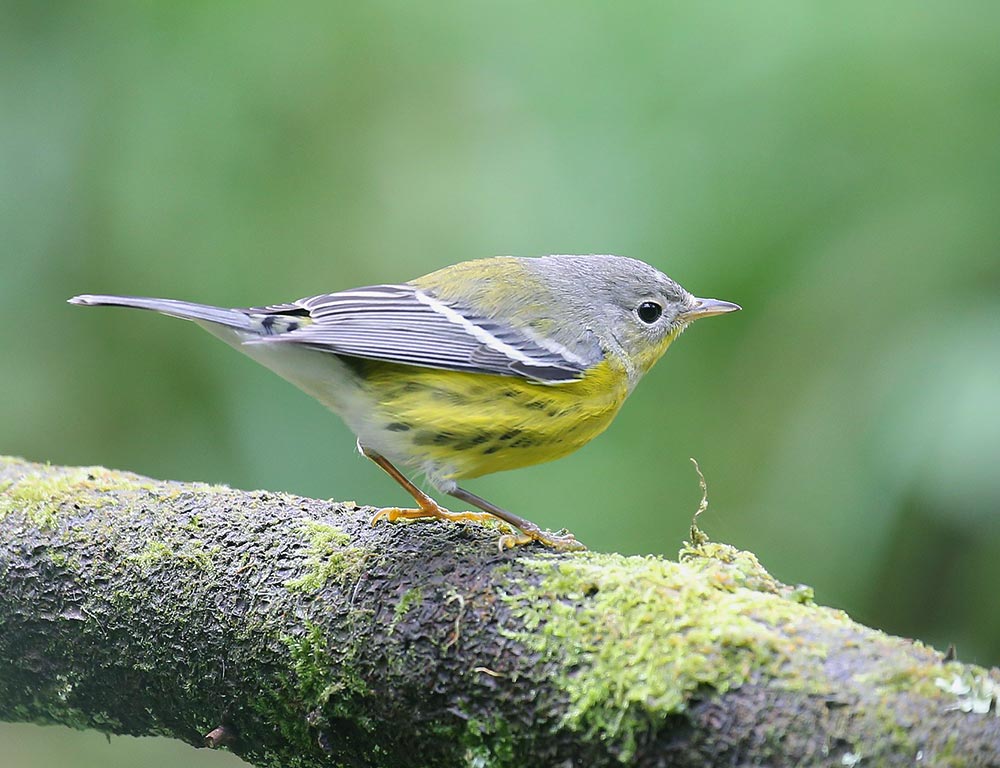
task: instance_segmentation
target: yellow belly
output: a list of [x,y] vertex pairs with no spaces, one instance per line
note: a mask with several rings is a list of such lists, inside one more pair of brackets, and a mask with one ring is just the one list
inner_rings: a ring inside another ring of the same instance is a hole
[[606,360],[588,371],[580,381],[548,386],[513,377],[443,371],[365,360],[360,375],[368,401],[374,405],[370,414],[342,414],[365,443],[393,460],[418,469],[434,479],[464,479],[553,460],[575,451],[606,429],[628,395],[626,372]]

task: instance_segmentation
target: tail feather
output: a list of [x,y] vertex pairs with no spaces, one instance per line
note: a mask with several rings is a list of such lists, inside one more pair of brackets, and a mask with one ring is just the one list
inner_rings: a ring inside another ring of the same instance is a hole
[[219,324],[230,328],[253,332],[259,325],[245,311],[170,299],[111,295],[92,295],[86,294],[73,297],[67,301],[72,304],[90,306],[118,306],[151,310],[173,317]]

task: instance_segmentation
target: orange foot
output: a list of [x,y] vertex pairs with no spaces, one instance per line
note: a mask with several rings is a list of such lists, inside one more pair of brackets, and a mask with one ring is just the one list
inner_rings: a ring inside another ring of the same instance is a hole
[[530,530],[513,534],[507,534],[500,537],[498,544],[499,550],[511,549],[536,541],[558,552],[587,551],[586,545],[576,539],[574,535],[568,532],[561,534],[556,534],[538,529]]
[[495,516],[484,512],[467,512],[455,513],[435,504],[431,506],[422,506],[416,509],[396,508],[382,508],[373,517],[371,522],[373,526],[383,519],[393,522],[398,520],[421,519],[439,519],[454,522],[468,521],[473,522],[485,522],[498,520]]

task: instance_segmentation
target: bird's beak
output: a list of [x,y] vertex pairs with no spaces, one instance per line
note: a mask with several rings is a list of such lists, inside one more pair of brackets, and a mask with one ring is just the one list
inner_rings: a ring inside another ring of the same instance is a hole
[[714,299],[704,298],[696,298],[694,308],[685,312],[680,313],[679,317],[685,321],[691,321],[702,318],[736,311],[742,308],[738,305],[731,302]]

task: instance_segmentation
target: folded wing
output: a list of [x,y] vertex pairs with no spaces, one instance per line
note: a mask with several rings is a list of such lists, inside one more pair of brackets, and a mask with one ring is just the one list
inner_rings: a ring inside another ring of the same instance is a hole
[[372,286],[305,298],[292,303],[247,309],[252,314],[295,316],[303,318],[303,323],[274,323],[274,335],[265,335],[248,343],[280,344],[294,343],[337,354],[441,369],[513,376],[554,384],[578,380],[588,368],[600,361],[601,352],[595,341],[584,353],[569,349],[559,343],[471,311],[456,304],[443,301],[410,284]]

